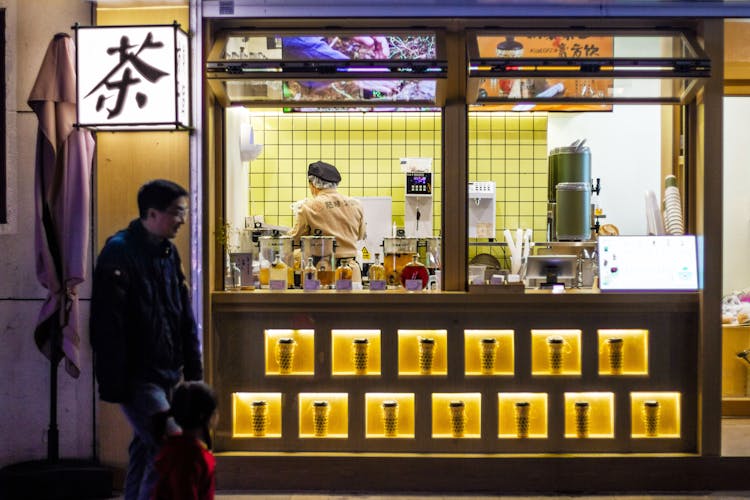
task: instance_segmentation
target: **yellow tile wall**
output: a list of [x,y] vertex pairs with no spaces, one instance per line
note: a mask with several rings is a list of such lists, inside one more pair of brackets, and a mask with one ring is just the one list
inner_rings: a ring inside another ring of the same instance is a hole
[[547,208],[547,113],[470,112],[468,117],[468,177],[470,181],[494,181],[496,185],[496,222],[497,238],[503,240],[502,231],[506,228],[514,229],[520,227],[533,229],[535,242],[546,240]]
[[440,216],[442,151],[441,112],[402,112],[364,113],[360,112],[288,113],[273,110],[252,112],[251,117],[256,142],[264,145],[263,154],[251,163],[250,178],[249,208],[252,215],[264,215],[267,223],[276,225],[293,226],[291,203],[308,195],[306,170],[309,163],[320,160],[334,164],[342,174],[339,191],[350,196],[391,196],[393,217],[398,225],[403,225],[404,207],[404,175],[400,170],[400,157],[433,157],[433,230],[435,235],[439,234],[441,226]]
[[[435,236],[440,233],[442,148],[441,113],[435,112],[360,113],[356,112],[293,113],[272,110],[252,112],[251,116],[256,141],[264,145],[264,152],[250,166],[250,214],[264,214],[268,223],[289,226],[293,225],[291,203],[308,195],[306,169],[310,162],[321,160],[335,164],[342,174],[340,191],[351,196],[391,196],[393,200],[393,215],[397,224],[403,225],[404,203],[404,176],[400,171],[399,161],[402,156],[433,156],[433,228]],[[547,184],[547,113],[470,112],[468,116],[468,180],[489,180],[497,182],[496,222],[497,236],[501,240],[503,228],[533,228],[535,241],[544,241],[546,237]]]

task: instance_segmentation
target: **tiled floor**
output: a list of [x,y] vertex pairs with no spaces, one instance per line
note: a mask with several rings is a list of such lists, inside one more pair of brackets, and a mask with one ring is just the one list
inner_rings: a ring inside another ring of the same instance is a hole
[[[566,495],[532,496],[462,495],[411,495],[407,493],[388,495],[359,494],[317,494],[295,493],[252,493],[223,491],[217,493],[216,500],[347,500],[351,499],[360,500],[459,500],[463,499],[482,500],[508,499],[515,500],[526,500],[552,498],[565,499],[590,500],[609,498],[620,500],[662,500],[745,499],[750,498],[750,490],[738,492],[713,492],[662,494],[655,495],[645,492],[639,495],[618,495],[614,494],[571,496]],[[740,419],[724,418],[722,422],[722,456],[750,456],[750,419]],[[112,497],[118,500],[123,497]]]

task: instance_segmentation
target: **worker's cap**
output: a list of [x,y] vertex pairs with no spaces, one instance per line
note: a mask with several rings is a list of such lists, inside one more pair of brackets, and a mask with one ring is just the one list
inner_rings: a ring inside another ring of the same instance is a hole
[[322,161],[318,161],[308,165],[308,175],[312,175],[328,182],[339,183],[341,180],[341,176],[337,169],[332,165]]

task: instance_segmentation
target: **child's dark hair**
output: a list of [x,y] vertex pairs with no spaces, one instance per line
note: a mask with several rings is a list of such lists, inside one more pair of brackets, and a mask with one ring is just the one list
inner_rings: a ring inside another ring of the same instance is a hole
[[207,425],[210,419],[217,407],[217,403],[214,391],[205,383],[198,381],[193,381],[189,382],[184,382],[178,385],[174,393],[170,412],[177,424],[184,429],[202,428],[207,429]]
[[188,195],[187,191],[180,185],[171,181],[162,179],[157,179],[144,184],[139,190],[137,197],[140,219],[146,219],[149,207],[161,211],[165,211],[172,203],[175,199]]

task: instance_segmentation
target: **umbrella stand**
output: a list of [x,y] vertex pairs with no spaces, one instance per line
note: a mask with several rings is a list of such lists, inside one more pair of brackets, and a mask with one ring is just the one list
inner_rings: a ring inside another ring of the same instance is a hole
[[59,328],[53,326],[53,337],[52,344],[54,347],[49,359],[50,371],[50,387],[49,402],[50,406],[49,415],[49,423],[47,437],[47,461],[50,463],[55,463],[59,461],[59,431],[57,423],[57,406],[58,384],[58,371],[59,363],[63,356],[57,354],[61,352],[59,348],[62,336]]

